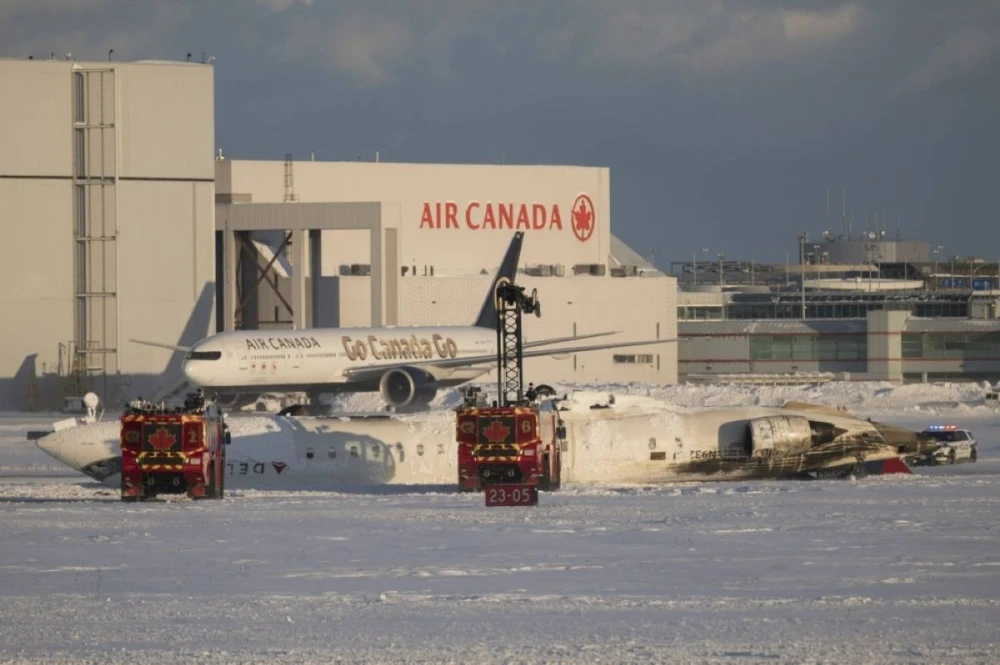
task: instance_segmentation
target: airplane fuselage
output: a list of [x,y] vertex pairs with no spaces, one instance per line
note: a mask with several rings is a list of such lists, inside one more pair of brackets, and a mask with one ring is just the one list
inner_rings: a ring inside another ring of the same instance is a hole
[[[617,412],[613,409],[560,412],[568,433],[563,458],[563,480],[570,483],[642,483],[687,480],[720,480],[838,475],[858,464],[898,460],[906,447],[920,446],[920,434],[848,416],[774,407],[733,407],[642,414]],[[234,436],[227,450],[227,488],[336,489],[346,484],[440,485],[454,483],[457,471],[457,449],[454,440],[454,413],[438,412],[419,416],[358,419],[239,416],[228,419]],[[74,427],[48,435],[37,444],[55,458],[111,486],[117,487],[120,455],[117,420]],[[775,433],[787,418],[818,421],[832,429],[814,431],[830,440],[797,440],[802,451],[783,452],[778,444],[796,441],[776,434],[773,447],[750,447],[749,430],[754,423],[775,423]]]
[[435,366],[435,362],[496,354],[496,332],[489,329],[471,326],[431,326],[426,327],[404,327],[313,329],[273,331],[238,331],[218,334],[199,343],[188,353],[183,366],[186,377],[197,386],[222,392],[238,392],[248,390],[307,391],[326,392],[378,390],[378,378],[348,380],[347,370],[396,366],[412,361],[432,373],[441,387],[461,384],[491,370],[490,364],[453,368]]

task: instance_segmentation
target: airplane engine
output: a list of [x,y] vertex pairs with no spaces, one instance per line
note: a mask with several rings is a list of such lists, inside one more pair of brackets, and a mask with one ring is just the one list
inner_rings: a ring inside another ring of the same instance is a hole
[[382,375],[379,385],[379,390],[386,403],[394,407],[425,406],[435,397],[438,387],[434,377],[420,369],[412,367],[403,367],[389,370]]
[[813,442],[813,433],[811,423],[807,418],[799,416],[774,416],[754,419],[747,423],[747,452],[749,457],[771,457],[800,454],[809,450]]

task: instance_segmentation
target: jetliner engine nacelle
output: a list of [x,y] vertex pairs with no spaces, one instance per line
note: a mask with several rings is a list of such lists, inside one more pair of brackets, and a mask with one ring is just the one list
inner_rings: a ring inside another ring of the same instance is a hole
[[427,405],[436,395],[438,387],[434,377],[425,371],[414,367],[403,367],[388,370],[382,375],[379,385],[379,390],[386,403],[394,407],[421,406]]
[[746,454],[751,457],[773,457],[806,453],[813,444],[813,430],[809,420],[801,416],[772,416],[759,418],[749,421],[747,426]]

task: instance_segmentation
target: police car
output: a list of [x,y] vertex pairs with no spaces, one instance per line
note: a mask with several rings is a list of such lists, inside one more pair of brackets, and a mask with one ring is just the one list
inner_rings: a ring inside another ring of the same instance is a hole
[[978,458],[977,441],[969,430],[960,428],[955,425],[931,425],[922,433],[930,435],[938,442],[938,447],[913,460],[912,463],[919,465],[930,465],[953,464],[966,461],[976,462]]

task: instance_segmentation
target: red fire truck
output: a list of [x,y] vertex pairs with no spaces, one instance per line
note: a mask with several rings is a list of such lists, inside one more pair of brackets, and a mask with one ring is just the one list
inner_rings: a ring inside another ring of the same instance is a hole
[[222,498],[224,493],[225,463],[225,444],[229,442],[229,434],[220,408],[214,403],[207,403],[201,394],[188,395],[183,407],[170,409],[140,401],[132,402],[121,418],[120,441],[122,456],[121,501],[141,501],[162,494],[186,494],[193,499]]
[[565,439],[565,428],[560,422],[557,411],[548,402],[541,405],[495,407],[481,406],[464,406],[457,411],[458,481],[460,491],[479,491],[490,485],[532,485],[541,490],[556,490],[560,487],[561,466],[560,441]]
[[[494,307],[496,316],[498,389],[497,400],[489,407],[478,387],[467,392],[465,403],[456,412],[456,438],[458,445],[458,483],[460,491],[479,491],[491,486],[486,493],[486,505],[537,505],[537,490],[556,490],[561,485],[561,463],[560,444],[565,441],[566,433],[554,400],[536,401],[541,392],[530,384],[527,391],[522,390],[523,358],[522,313],[541,315],[536,291],[526,296],[524,288],[499,277],[494,283]],[[547,385],[547,394],[555,393]]]

